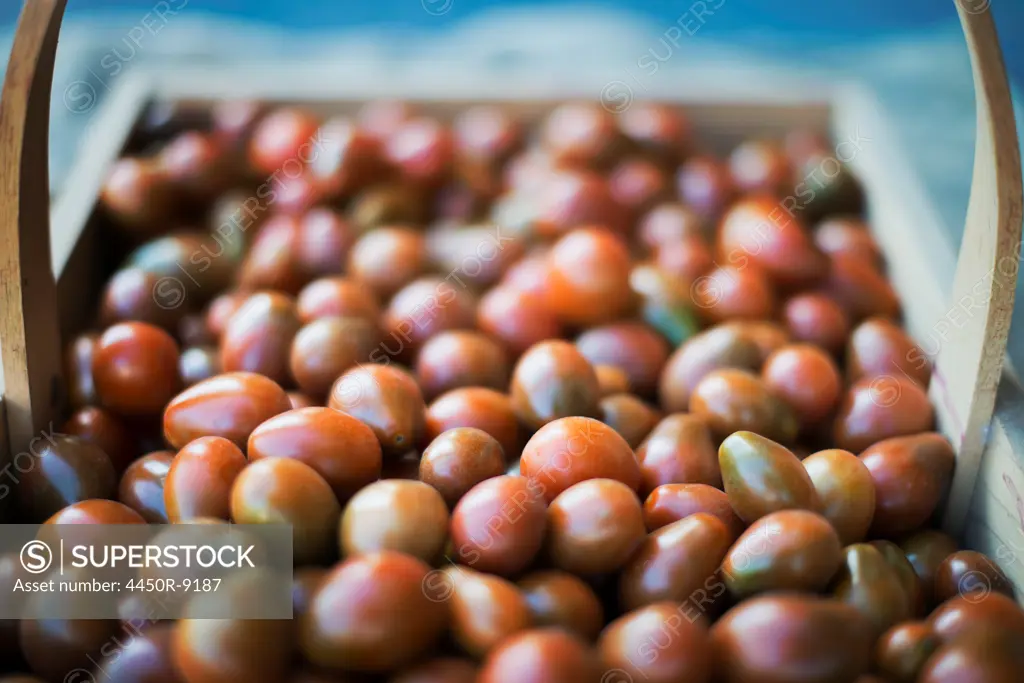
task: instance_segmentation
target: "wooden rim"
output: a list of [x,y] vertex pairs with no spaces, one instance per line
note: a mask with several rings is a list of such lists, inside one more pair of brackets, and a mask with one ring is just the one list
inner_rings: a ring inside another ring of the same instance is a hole
[[[1019,150],[1011,100],[994,22],[985,2],[958,0],[956,4],[970,53],[977,100],[977,137],[971,197],[954,281],[952,307],[971,306],[966,323],[947,331],[936,364],[931,393],[942,430],[953,437],[959,460],[947,512],[946,527],[957,532],[966,521],[1005,354],[1019,261],[1022,193]],[[16,453],[59,412],[61,365],[56,286],[51,264],[49,230],[48,131],[53,68],[58,34],[67,0],[33,0],[26,2],[17,27],[0,106],[0,149],[6,162],[0,169],[0,333],[9,441]]]
[[986,2],[959,0],[956,4],[970,53],[976,96],[977,122],[975,157],[969,204],[953,285],[949,318],[943,326],[943,343],[938,356],[930,392],[944,433],[954,436],[957,464],[943,525],[958,536],[965,528],[992,416],[1005,357],[1020,260],[1022,217],[1022,185],[1020,152],[1010,91],[993,17]]
[[62,370],[56,285],[50,256],[48,140],[51,91],[58,35],[67,0],[33,0],[26,2],[16,30],[0,103],[0,190],[0,350],[3,365],[9,445],[16,454],[58,413]]

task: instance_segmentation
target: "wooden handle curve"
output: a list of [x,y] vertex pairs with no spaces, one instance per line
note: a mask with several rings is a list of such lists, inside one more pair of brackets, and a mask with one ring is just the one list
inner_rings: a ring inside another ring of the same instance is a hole
[[1022,188],[1021,161],[1011,95],[993,18],[986,1],[959,0],[957,6],[970,55],[976,95],[977,127],[972,187],[947,319],[935,323],[942,328],[942,345],[939,351],[931,393],[935,401],[940,425],[945,433],[953,436],[957,455],[957,464],[943,525],[958,535],[966,524],[992,416],[1006,350],[1020,262],[1022,220]]
[[51,90],[58,36],[67,0],[29,0],[24,6],[15,34],[0,103],[0,236],[0,352],[2,356],[9,443],[12,455],[26,448],[35,434],[47,427],[50,419],[56,415],[61,391],[61,356],[56,285],[50,255],[48,141]]

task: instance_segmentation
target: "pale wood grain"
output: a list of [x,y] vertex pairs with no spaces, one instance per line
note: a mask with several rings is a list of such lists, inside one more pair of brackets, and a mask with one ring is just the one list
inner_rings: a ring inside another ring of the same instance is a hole
[[980,517],[972,515],[965,521],[965,529],[961,537],[967,546],[983,553],[994,560],[1014,585],[1018,596],[1024,588],[1024,545],[1019,542],[1009,542],[1000,537],[996,529]]
[[96,203],[109,168],[120,156],[152,97],[143,73],[130,72],[118,82],[118,87],[100,103],[87,129],[70,175],[72,181],[56,201],[51,212],[52,258],[53,268],[57,276],[57,304],[63,338],[67,339],[95,323],[96,302],[100,297],[109,273],[104,270],[108,261],[104,254],[109,253],[109,231],[103,231],[103,221],[96,211]]
[[55,278],[51,266],[49,223],[48,134],[51,88],[57,39],[66,0],[34,0],[26,4],[17,28],[0,103],[0,245],[0,351],[3,363],[8,436],[12,453],[20,451],[58,408],[61,364]]
[[948,531],[959,534],[965,527],[990,426],[1009,333],[1019,262],[1022,216],[1022,186],[1020,157],[1012,102],[994,22],[990,12],[971,13],[957,3],[971,58],[977,101],[977,129],[974,170],[970,202],[949,306],[970,312],[965,322],[950,326],[936,363],[930,394],[935,401],[938,420],[945,433],[953,435],[958,461],[943,523]]
[[993,423],[989,446],[985,451],[979,471],[975,494],[970,511],[972,515],[980,516],[999,532],[1000,536],[1024,547],[1024,474],[1012,448],[1003,420],[997,419]]
[[152,96],[147,77],[143,71],[131,71],[117,81],[117,88],[101,101],[84,133],[75,161],[69,172],[70,179],[53,205],[51,213],[52,266],[60,285],[73,252],[77,249],[82,231],[93,216],[96,203],[111,164],[120,156],[129,137],[136,126]]
[[[202,109],[223,98],[243,98],[301,107],[319,115],[353,115],[366,101],[378,98],[398,98],[415,104],[420,111],[446,121],[470,105],[495,102],[526,123],[536,121],[566,99],[596,100],[607,80],[592,77],[553,91],[540,80],[497,81],[480,73],[428,82],[407,80],[399,73],[381,81],[361,77],[357,72],[340,80],[328,70],[297,68],[270,69],[247,66],[216,70],[192,66],[172,69],[149,68],[145,76],[156,98]],[[695,130],[714,152],[726,153],[750,135],[780,137],[797,126],[827,132],[831,90],[827,87],[801,87],[785,81],[755,82],[737,78],[722,82],[697,79],[681,84],[666,83],[643,94],[644,102],[660,101],[684,109]]]
[[900,296],[903,307],[903,323],[909,334],[929,353],[934,347],[932,340],[936,324],[946,315],[951,287],[948,275],[954,271],[957,255],[946,241],[937,237],[942,231],[939,215],[919,178],[915,175],[901,146],[899,137],[877,96],[861,87],[852,85],[839,88],[832,109],[833,138],[838,140],[866,138],[861,148],[847,163],[864,186],[869,212],[869,227],[886,257],[886,275]]

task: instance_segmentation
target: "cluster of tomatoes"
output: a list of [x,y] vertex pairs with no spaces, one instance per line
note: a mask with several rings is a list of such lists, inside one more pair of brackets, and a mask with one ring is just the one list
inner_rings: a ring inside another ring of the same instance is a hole
[[[951,445],[935,431],[928,359],[899,326],[900,308],[877,247],[862,219],[861,191],[824,140],[808,132],[739,142],[723,157],[701,146],[683,112],[665,105],[636,103],[617,115],[587,102],[560,104],[537,116],[491,105],[431,110],[383,100],[327,119],[304,109],[232,102],[205,111],[173,110],[141,131],[148,143],[116,163],[103,189],[101,212],[129,252],[106,284],[94,327],[66,347],[71,419],[43,444],[13,491],[22,521],[53,523],[285,523],[294,527],[294,620],[190,619],[155,623],[109,652],[121,625],[108,620],[8,622],[0,642],[4,657],[50,682],[81,668],[110,683],[325,683],[331,681],[579,683],[938,683],[1018,680],[1024,668],[1024,614],[997,564],[934,528],[956,464]],[[814,202],[786,201],[813,176]],[[257,602],[259,593],[241,587],[228,597]]]

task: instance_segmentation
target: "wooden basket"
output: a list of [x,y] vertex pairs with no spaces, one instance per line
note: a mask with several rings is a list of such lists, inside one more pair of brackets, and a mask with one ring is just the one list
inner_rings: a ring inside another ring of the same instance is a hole
[[[670,99],[685,107],[700,136],[726,146],[748,134],[777,134],[796,124],[830,132],[843,140],[859,129],[870,130],[871,149],[848,161],[867,189],[873,230],[889,261],[889,276],[904,302],[906,327],[918,340],[941,336],[930,392],[941,430],[953,443],[959,459],[945,517],[946,528],[997,560],[1018,587],[1024,589],[1024,492],[1024,460],[1013,448],[1007,416],[993,413],[1000,382],[1012,381],[1003,367],[1020,255],[1022,215],[1021,163],[1009,89],[992,16],[967,0],[959,0],[957,7],[971,56],[977,99],[977,139],[970,202],[959,257],[947,253],[931,207],[906,165],[875,101],[862,91],[769,93],[760,85],[706,86],[673,84]],[[358,75],[318,74],[313,70],[251,73],[210,70],[126,75],[98,114],[79,162],[51,216],[47,161],[50,96],[57,39],[66,0],[27,1],[17,29],[0,108],[0,342],[6,391],[0,406],[7,418],[0,421],[0,471],[42,431],[63,416],[61,339],[83,329],[104,280],[95,208],[105,168],[117,157],[149,102],[170,100],[202,107],[226,95],[287,102],[336,113],[354,109],[362,99],[391,95],[419,102],[424,109],[442,117],[473,101],[501,101],[528,117],[548,110],[554,97],[595,96],[606,83],[576,85],[577,92],[531,93],[531,83],[444,80],[442,92],[418,82],[358,82]],[[949,288],[944,268],[956,258],[955,279]]]

